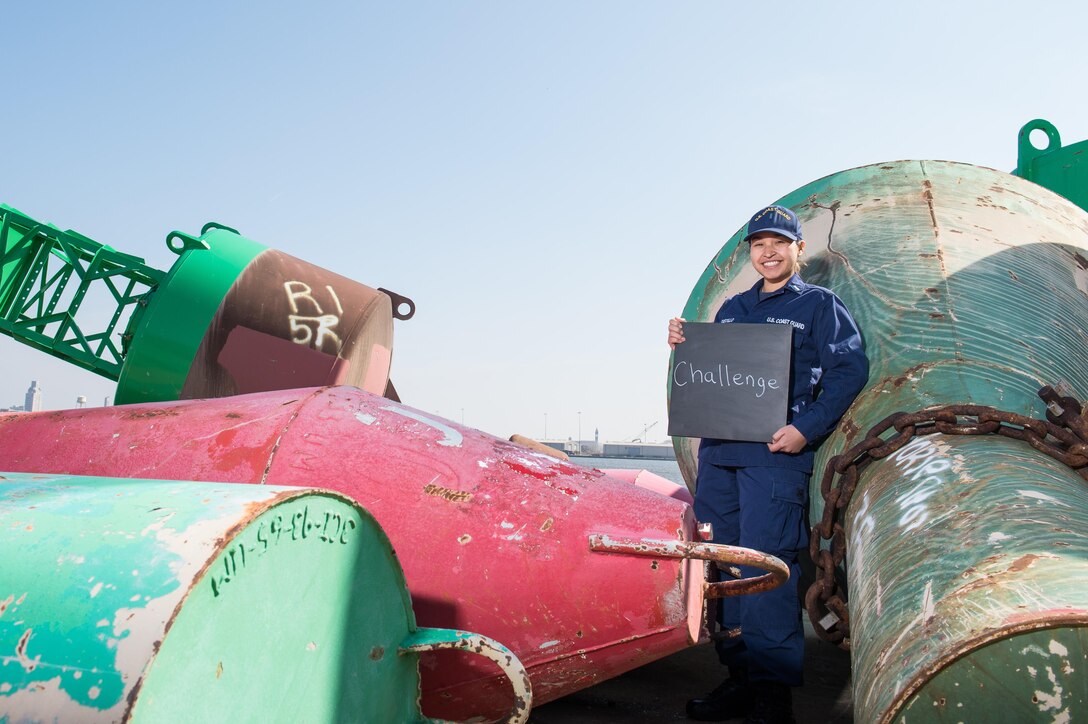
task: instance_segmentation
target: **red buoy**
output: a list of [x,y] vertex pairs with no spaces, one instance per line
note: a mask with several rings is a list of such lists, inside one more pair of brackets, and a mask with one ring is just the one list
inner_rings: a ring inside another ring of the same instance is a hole
[[[767,555],[697,542],[692,508],[681,502],[349,386],[268,392],[224,398],[0,416],[0,470],[313,486],[342,492],[366,507],[386,531],[403,566],[419,626],[468,629],[494,638],[514,651],[529,672],[536,703],[543,703],[684,648],[701,638],[705,597],[722,594],[707,588],[702,559],[727,560],[727,554],[748,555],[743,561],[774,570],[757,585],[770,588],[785,578],[785,566]],[[510,709],[510,690],[496,667],[460,652],[441,652],[421,657],[424,714],[435,717],[497,716]]]

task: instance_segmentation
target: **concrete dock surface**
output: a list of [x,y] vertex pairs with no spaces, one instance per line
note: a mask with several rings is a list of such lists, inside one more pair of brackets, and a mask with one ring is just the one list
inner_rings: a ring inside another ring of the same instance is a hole
[[[687,720],[684,712],[686,700],[709,693],[725,678],[726,672],[719,662],[712,645],[695,646],[568,696],[533,709],[529,721],[533,724],[616,724],[620,723],[671,724]],[[817,638],[806,619],[805,686],[793,690],[794,713],[798,724],[853,724],[849,654]]]

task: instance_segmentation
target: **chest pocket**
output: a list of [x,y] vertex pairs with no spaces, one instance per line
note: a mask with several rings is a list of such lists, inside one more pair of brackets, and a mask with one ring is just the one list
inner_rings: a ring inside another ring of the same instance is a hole
[[793,327],[792,343],[794,358],[796,359],[803,349],[812,355],[813,348],[810,342],[810,334],[807,330],[801,330]]
[[[792,339],[792,350],[791,371],[795,380],[807,378],[810,391],[814,392],[822,375],[822,371],[819,366],[819,352],[808,330],[800,330],[794,327]],[[810,370],[810,373],[802,373],[803,370]]]

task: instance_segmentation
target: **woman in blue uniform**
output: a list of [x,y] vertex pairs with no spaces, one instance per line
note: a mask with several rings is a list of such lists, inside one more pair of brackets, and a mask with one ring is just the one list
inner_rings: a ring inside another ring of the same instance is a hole
[[[859,330],[842,301],[828,289],[805,283],[797,273],[805,245],[796,213],[782,206],[767,206],[752,217],[747,228],[751,265],[762,277],[753,287],[726,300],[715,316],[716,323],[780,323],[794,328],[788,420],[767,443],[703,439],[700,445],[694,508],[698,521],[713,523],[714,542],[751,548],[775,555],[791,566],[789,582],[768,592],[722,599],[721,622],[723,629],[741,628],[741,636],[718,644],[719,659],[729,668],[729,678],[706,697],[687,702],[688,718],[714,722],[747,716],[746,722],[793,722],[791,688],[802,684],[804,635],[798,593],[799,553],[809,545],[805,518],[809,482],[816,447],[836,426],[868,378],[868,364]],[[684,341],[682,318],[669,321],[668,340],[671,348]]]

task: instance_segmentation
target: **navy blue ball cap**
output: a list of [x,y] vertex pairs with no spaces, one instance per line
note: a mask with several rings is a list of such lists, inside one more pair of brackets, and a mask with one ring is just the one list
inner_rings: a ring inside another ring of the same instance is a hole
[[793,241],[802,239],[801,227],[797,216],[791,209],[777,205],[772,205],[761,210],[752,217],[747,226],[747,233],[743,240],[748,241],[755,235],[764,232],[771,232],[779,234]]

